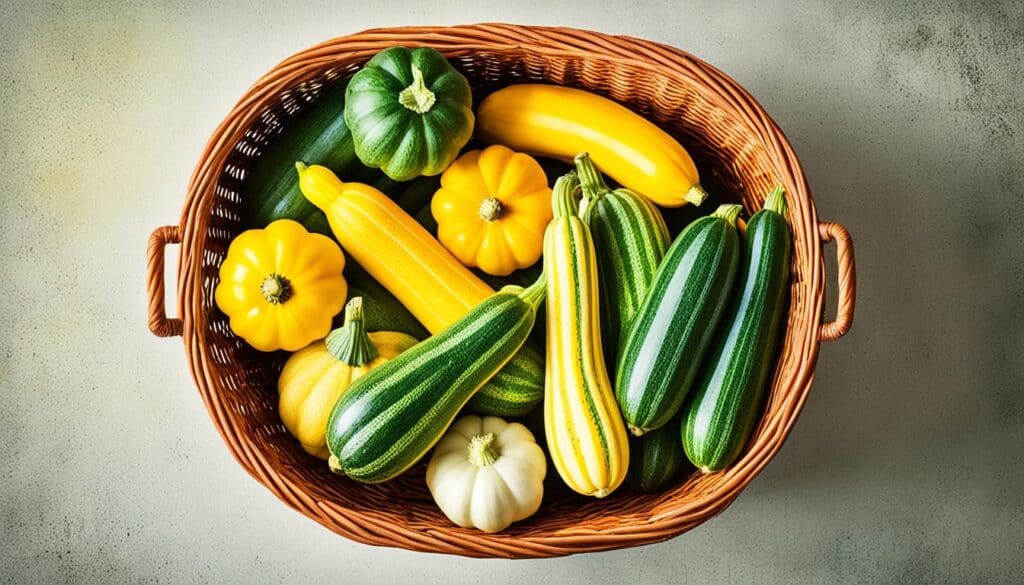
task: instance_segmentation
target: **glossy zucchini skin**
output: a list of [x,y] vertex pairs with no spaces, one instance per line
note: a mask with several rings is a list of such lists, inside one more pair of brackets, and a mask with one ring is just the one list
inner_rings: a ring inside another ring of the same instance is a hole
[[764,208],[753,216],[747,225],[740,282],[692,399],[687,405],[682,430],[682,442],[688,459],[703,472],[719,471],[732,464],[747,443],[758,419],[768,378],[774,366],[779,333],[785,313],[792,248],[792,237],[786,218],[786,205],[782,188],[777,188],[768,197]]
[[[375,280],[360,266],[354,261],[348,261],[344,270],[344,275],[348,285],[348,298],[363,297],[363,321],[368,331],[393,331],[407,334],[419,340],[426,339],[430,334],[394,296]],[[340,326],[343,315],[339,314],[336,326]]]
[[326,217],[301,194],[295,174],[295,161],[300,160],[326,166],[347,180],[368,183],[391,195],[400,189],[400,184],[387,178],[383,173],[362,164],[356,156],[351,135],[343,117],[344,101],[344,86],[335,84],[325,89],[317,102],[306,111],[298,114],[266,148],[265,152],[254,161],[242,184],[242,215],[244,227],[260,228],[278,219],[292,219],[299,222],[310,231],[332,236]]
[[536,307],[544,297],[544,284],[542,280],[529,288],[511,287],[493,294],[452,325],[356,380],[335,406],[329,418],[326,431],[332,469],[360,482],[379,483],[398,475],[414,464],[439,440],[459,411],[476,392],[504,366],[524,343],[533,325]]
[[626,483],[631,488],[647,493],[656,492],[668,485],[678,474],[686,458],[678,433],[679,426],[678,421],[673,421],[677,424],[669,423],[642,436],[632,438],[630,442],[631,461]]
[[631,432],[637,436],[667,424],[682,406],[728,301],[739,264],[740,244],[735,222],[741,206],[721,205],[712,215],[698,219],[685,229],[671,246],[656,273],[650,290],[632,324],[619,358],[616,379],[616,398]]
[[[601,301],[601,334],[606,364],[614,368],[617,364],[619,348],[623,346],[630,327],[653,282],[655,274],[670,244],[667,227],[659,209],[644,197],[627,189],[610,189],[587,154],[583,153],[574,158],[584,197],[581,207],[583,219],[590,227],[596,250]],[[614,371],[608,374],[614,378]]]

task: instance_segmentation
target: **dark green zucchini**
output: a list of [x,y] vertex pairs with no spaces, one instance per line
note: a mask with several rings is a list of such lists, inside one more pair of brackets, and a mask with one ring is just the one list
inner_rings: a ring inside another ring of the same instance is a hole
[[786,217],[787,210],[783,190],[779,186],[768,196],[764,208],[755,214],[747,224],[743,260],[737,292],[712,347],[711,356],[703,370],[692,399],[686,407],[681,442],[690,461],[704,472],[717,471],[733,463],[747,442],[759,415],[764,389],[775,362],[775,353],[785,309],[790,268],[792,240]]
[[476,392],[501,369],[523,345],[533,325],[536,309],[545,296],[545,282],[542,278],[528,288],[506,288],[487,298],[454,324],[357,379],[341,397],[329,417],[326,432],[332,469],[360,482],[376,483],[388,480],[412,466],[439,440],[459,411]]
[[664,425],[677,413],[684,401],[727,303],[739,264],[740,244],[735,222],[742,206],[726,204],[719,207],[712,215],[698,219],[685,229],[670,247],[656,273],[650,290],[632,324],[618,360],[615,392],[621,411],[633,434],[638,436]]
[[676,477],[686,458],[678,433],[679,424],[670,423],[641,436],[630,439],[630,464],[627,476],[627,484],[634,489],[648,493],[660,490]]

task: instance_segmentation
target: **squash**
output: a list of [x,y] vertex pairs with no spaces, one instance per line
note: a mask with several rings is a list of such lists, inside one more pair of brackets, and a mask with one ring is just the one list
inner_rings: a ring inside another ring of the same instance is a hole
[[545,288],[542,278],[526,289],[510,286],[490,296],[453,324],[354,382],[334,407],[327,424],[327,443],[332,456],[329,461],[333,470],[359,482],[379,483],[396,476],[414,464],[439,440],[466,402],[512,358],[527,338],[534,322],[537,306],[544,300]]
[[740,282],[722,326],[713,344],[712,354],[703,371],[692,400],[686,408],[681,441],[690,461],[705,473],[724,469],[734,462],[749,439],[758,419],[767,381],[774,366],[779,334],[784,319],[792,249],[792,237],[786,218],[787,208],[782,187],[777,187],[767,198],[763,209],[754,214],[747,225]]
[[345,325],[330,333],[325,340],[317,341],[291,355],[286,362],[278,380],[279,412],[286,429],[296,438],[307,452],[323,459],[328,459],[325,431],[328,417],[338,399],[353,381],[417,343],[417,339],[405,334],[387,331],[367,333],[363,317],[363,298],[354,296],[345,307]]
[[501,531],[513,523],[531,516],[539,509],[544,493],[543,482],[547,472],[546,457],[529,430],[519,423],[509,423],[499,418],[467,415],[455,422],[435,448],[426,472],[426,483],[436,503],[452,522],[463,527],[472,527],[491,533]]
[[548,299],[546,305],[547,342],[546,377],[544,407],[545,431],[550,455],[558,473],[569,487],[579,493],[600,498],[612,493],[622,482],[626,474],[629,460],[628,439],[604,362],[600,333],[598,281],[594,244],[588,227],[576,214],[575,192],[578,181],[574,171],[556,181],[553,196],[554,218],[546,232],[544,244],[544,264],[548,285]]
[[[610,189],[586,152],[574,158],[584,197],[582,217],[589,226],[595,243],[601,299],[601,332],[606,364],[616,366],[619,348],[623,346],[631,324],[652,283],[656,271],[670,243],[667,227],[658,208],[643,197],[627,189]],[[614,372],[609,372],[610,377],[614,378]]]
[[550,191],[543,168],[532,157],[495,144],[483,150],[474,150],[461,155],[441,176],[441,187],[434,196],[431,204],[432,214],[436,221],[439,241],[466,266],[477,267],[489,275],[506,276],[516,270],[534,265],[541,256],[544,230],[551,218]]
[[330,331],[333,316],[340,311],[346,300],[347,285],[343,275],[345,257],[334,241],[323,235],[310,233],[295,220],[276,220],[263,229],[246,230],[232,241],[219,270],[220,280],[215,289],[214,298],[219,309],[229,317],[230,329],[259,351],[289,350],[295,351],[324,336]]
[[[393,201],[372,187],[356,183],[343,183],[330,170],[318,165],[308,166],[298,162],[300,187],[307,198],[326,213],[335,236],[352,258],[402,303],[430,332],[436,334],[460,319],[481,302],[493,294],[493,290],[456,259],[435,239]],[[523,415],[540,402],[543,395],[543,369],[540,356],[527,347],[511,360],[506,369],[490,380],[472,401],[471,406],[478,413],[508,416]]]
[[666,424],[680,409],[688,393],[729,299],[740,259],[740,243],[735,223],[742,206],[724,203],[712,215],[696,220],[676,238],[658,269],[649,291],[634,320],[619,356],[615,392],[621,411],[632,433],[637,436]]
[[695,164],[683,146],[656,125],[622,105],[602,96],[582,90],[556,85],[523,84],[509,86],[494,92],[482,101],[477,112],[477,137],[487,144],[503,144],[517,151],[569,161],[579,152],[589,152],[598,167],[624,187],[646,197],[661,207],[679,207],[688,203],[699,205],[707,195],[699,184],[699,176]]
[[349,81],[345,95],[344,118],[352,134],[356,154],[365,165],[381,170],[393,180],[405,181],[421,175],[430,176],[439,174],[452,162],[471,136],[473,127],[472,96],[468,81],[436,50],[426,47],[415,48],[391,47],[377,54]]

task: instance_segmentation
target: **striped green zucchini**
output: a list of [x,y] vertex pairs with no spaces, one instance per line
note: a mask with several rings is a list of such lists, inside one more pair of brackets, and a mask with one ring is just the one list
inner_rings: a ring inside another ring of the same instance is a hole
[[600,333],[598,284],[594,244],[586,224],[577,214],[575,191],[578,182],[574,172],[559,179],[553,190],[553,219],[546,230],[544,241],[544,263],[548,289],[547,314],[547,350],[544,407],[546,437],[552,462],[565,483],[576,492],[600,498],[608,495],[622,483],[627,472],[629,458],[628,439],[604,362]]
[[786,218],[787,210],[783,190],[779,186],[768,196],[764,208],[753,216],[747,225],[741,281],[721,329],[714,342],[711,357],[703,371],[692,401],[688,404],[682,430],[682,440],[688,459],[704,472],[716,471],[725,468],[736,459],[748,440],[759,415],[764,389],[775,362],[774,356],[785,308],[790,268],[792,240]]
[[648,493],[658,491],[667,485],[678,473],[686,457],[678,433],[679,425],[670,423],[641,436],[630,440],[630,466],[627,478],[627,484],[634,489]]
[[536,309],[546,295],[543,277],[528,288],[508,287],[490,296],[455,323],[356,380],[333,408],[326,431],[332,469],[360,482],[377,483],[393,478],[417,462],[440,438],[465,403],[514,356],[526,339],[533,325]]
[[660,212],[654,204],[632,191],[622,188],[611,190],[586,152],[574,158],[583,193],[582,216],[590,227],[597,254],[599,285],[601,300],[601,332],[606,364],[612,367],[616,366],[619,348],[623,346],[631,324],[652,283],[656,271],[670,243],[667,228]]
[[636,316],[619,357],[616,380],[616,396],[623,415],[633,434],[638,436],[664,425],[677,413],[684,401],[727,303],[739,264],[740,244],[735,222],[742,206],[728,204],[720,206],[711,216],[700,218],[685,229],[671,246],[657,271],[649,293]]

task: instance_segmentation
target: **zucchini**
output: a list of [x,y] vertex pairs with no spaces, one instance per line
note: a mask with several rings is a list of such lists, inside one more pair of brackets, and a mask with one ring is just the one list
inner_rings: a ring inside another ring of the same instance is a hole
[[[300,187],[305,196],[328,213],[332,230],[350,258],[357,262],[398,300],[432,333],[442,331],[495,292],[455,258],[419,224],[393,201],[378,190],[364,184],[343,182],[330,170],[320,165],[308,166],[297,162]],[[543,398],[543,373],[539,355],[527,349],[515,357],[506,372],[501,372],[480,391],[482,397],[471,402],[471,408],[482,414],[512,416],[525,414]]]
[[655,205],[632,191],[622,188],[611,190],[586,152],[574,158],[583,193],[583,217],[590,227],[597,252],[599,286],[601,301],[601,334],[606,364],[616,366],[618,350],[625,342],[624,338],[650,287],[657,269],[670,243],[667,228],[661,214]]
[[656,273],[650,290],[633,322],[619,357],[616,380],[616,397],[632,433],[637,436],[666,424],[678,411],[683,403],[726,306],[739,264],[740,245],[735,223],[742,206],[727,204],[720,206],[712,215],[698,219],[685,229],[671,246]]
[[535,313],[545,294],[545,280],[540,279],[527,289],[509,286],[488,297],[455,323],[356,380],[335,405],[328,420],[326,435],[332,469],[360,482],[379,483],[394,477],[412,466],[439,440],[463,405],[514,356],[527,338],[533,325]]
[[758,416],[766,382],[775,362],[774,355],[784,313],[790,268],[792,241],[786,218],[787,209],[782,188],[778,187],[767,198],[764,208],[755,214],[747,224],[741,280],[726,317],[713,345],[713,349],[691,402],[687,406],[682,433],[682,443],[691,462],[704,472],[716,471],[727,467],[736,459],[749,438]]
[[679,424],[667,424],[642,436],[631,439],[630,444],[631,455],[630,466],[626,481],[627,485],[639,491],[648,493],[660,490],[676,477],[686,457],[678,435]]
[[588,227],[577,214],[575,192],[578,182],[574,172],[558,179],[553,190],[554,218],[546,230],[543,257],[548,289],[546,379],[544,401],[545,434],[552,462],[565,483],[577,493],[601,498],[608,495],[621,484],[627,471],[629,458],[628,439],[604,362],[600,333],[598,284],[594,244]]
[[364,166],[356,156],[352,138],[343,116],[344,102],[344,83],[326,86],[317,102],[306,111],[299,114],[270,143],[263,154],[257,158],[242,184],[242,215],[244,227],[262,228],[276,219],[292,219],[301,223],[310,231],[332,236],[326,217],[323,213],[302,196],[295,175],[295,160],[301,160],[323,165],[349,180],[369,183],[387,193],[395,193],[400,184],[389,179],[379,171]]

